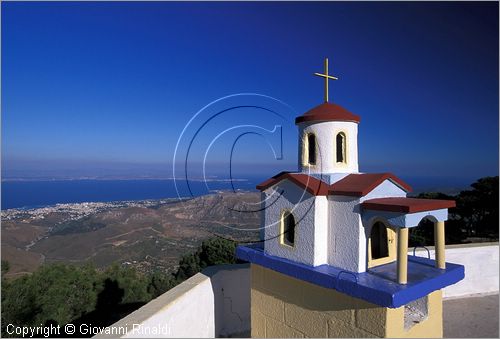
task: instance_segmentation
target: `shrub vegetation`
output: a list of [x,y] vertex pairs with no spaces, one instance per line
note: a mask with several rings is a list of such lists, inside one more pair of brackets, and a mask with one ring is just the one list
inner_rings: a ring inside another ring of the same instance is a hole
[[70,323],[77,325],[83,323],[98,326],[108,326],[208,266],[236,262],[234,254],[236,243],[220,238],[213,238],[203,242],[195,252],[185,256],[180,260],[179,267],[173,275],[158,271],[145,275],[138,274],[133,268],[125,267],[115,264],[104,270],[99,270],[90,264],[80,266],[65,264],[45,264],[32,274],[11,280],[5,279],[4,275],[9,269],[9,262],[2,261],[2,336],[9,336],[6,330],[8,323],[17,326],[63,325]]

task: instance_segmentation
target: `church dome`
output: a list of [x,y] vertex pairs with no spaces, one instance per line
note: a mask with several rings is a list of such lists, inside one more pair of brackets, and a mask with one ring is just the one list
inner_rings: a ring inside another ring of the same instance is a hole
[[295,123],[297,124],[305,122],[320,121],[344,121],[360,123],[360,117],[350,112],[344,108],[339,105],[327,102],[325,102],[320,105],[313,108],[295,119]]

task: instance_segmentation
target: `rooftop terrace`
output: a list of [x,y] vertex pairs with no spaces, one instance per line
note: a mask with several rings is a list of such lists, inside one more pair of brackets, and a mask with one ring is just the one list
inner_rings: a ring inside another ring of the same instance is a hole
[[[229,337],[247,337],[250,332],[250,276],[249,263],[239,265],[225,265],[210,267],[167,292],[109,327],[110,331],[114,329],[114,334],[101,334],[95,337]],[[446,248],[447,261],[465,266],[465,279],[444,289],[444,337],[499,337],[498,324],[499,315],[498,302],[499,278],[499,247],[497,243],[471,245],[451,245]],[[416,256],[428,256],[424,249],[416,252]],[[433,251],[431,247],[429,255],[433,257]],[[422,259],[413,258],[418,261]]]

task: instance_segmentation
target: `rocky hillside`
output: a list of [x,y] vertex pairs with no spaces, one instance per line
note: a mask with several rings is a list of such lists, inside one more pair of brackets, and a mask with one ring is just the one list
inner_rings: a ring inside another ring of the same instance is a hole
[[218,193],[181,201],[175,199],[156,201],[78,204],[67,204],[28,211],[10,210],[2,211],[2,260],[9,261],[11,268],[9,275],[18,275],[33,271],[41,264],[47,262],[65,262],[78,263],[92,262],[98,267],[105,267],[114,262],[133,266],[141,271],[166,270],[173,269],[182,255],[191,251],[208,237],[219,236],[238,241],[256,241],[258,236],[259,216],[259,193],[243,193],[219,192]]

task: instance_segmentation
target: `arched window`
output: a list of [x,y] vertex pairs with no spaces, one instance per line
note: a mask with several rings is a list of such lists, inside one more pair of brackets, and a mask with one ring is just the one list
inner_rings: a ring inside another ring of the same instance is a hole
[[282,218],[281,222],[282,226],[281,229],[282,233],[281,235],[282,243],[287,245],[290,246],[294,246],[295,236],[295,219],[292,213],[288,211],[286,211],[282,214]]
[[308,146],[307,153],[307,160],[308,164],[313,165],[317,164],[316,163],[316,138],[314,134],[311,133],[307,135],[307,148]]
[[337,134],[336,139],[336,162],[339,163],[345,163],[346,161],[346,151],[345,153],[346,147],[346,142],[345,133],[341,132]]
[[387,229],[385,225],[381,222],[377,222],[373,225],[370,236],[371,244],[371,260],[377,259],[384,258],[389,256],[388,240],[387,233]]

